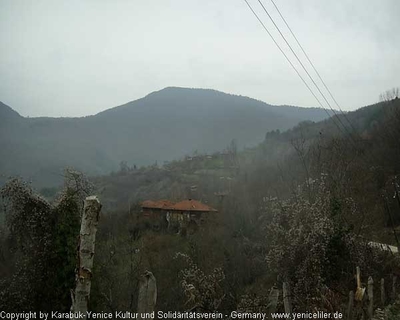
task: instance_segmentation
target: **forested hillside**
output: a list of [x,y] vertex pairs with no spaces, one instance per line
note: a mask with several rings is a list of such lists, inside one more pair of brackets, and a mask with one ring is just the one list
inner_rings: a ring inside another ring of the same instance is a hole
[[[1,309],[20,309],[27,306],[33,310],[69,310],[68,288],[73,285],[74,246],[73,235],[77,233],[81,200],[89,193],[96,193],[103,204],[95,255],[90,309],[98,311],[137,310],[139,276],[147,269],[157,278],[157,310],[217,310],[228,314],[233,310],[252,312],[269,312],[271,305],[270,291],[290,284],[293,311],[316,310],[346,313],[350,290],[359,292],[354,276],[358,266],[361,271],[361,287],[366,287],[369,276],[376,280],[373,287],[378,297],[387,292],[385,304],[380,297],[373,300],[372,310],[385,309],[386,319],[397,319],[398,315],[397,284],[393,279],[400,271],[398,254],[370,246],[371,241],[391,244],[398,248],[400,217],[399,187],[400,155],[400,105],[398,98],[360,109],[340,118],[349,125],[344,130],[335,117],[319,122],[303,122],[288,131],[268,131],[258,146],[239,151],[234,140],[218,153],[206,154],[196,153],[182,160],[171,162],[163,166],[123,167],[116,173],[92,179],[93,187],[79,173],[67,171],[64,189],[53,204],[39,196],[26,185],[16,180],[10,182],[1,190],[7,216],[1,241]],[[140,204],[143,200],[169,199],[175,201],[193,197],[218,209],[209,219],[207,224],[193,234],[162,232],[143,220]],[[355,318],[368,311],[364,303],[350,309]],[[34,235],[43,231],[49,245],[41,247],[41,239]],[[284,311],[282,299],[273,310]],[[33,222],[26,227],[23,222],[27,219]],[[39,255],[44,264],[36,263]],[[384,279],[383,292],[379,279]],[[28,246],[30,236],[34,244]]]
[[79,320],[207,320],[312,320],[400,320],[400,118],[399,58],[400,0],[282,1],[269,0],[173,1],[28,1],[0,0],[0,320],[62,319]]
[[105,111],[93,116],[81,118],[23,118],[5,104],[0,104],[0,147],[1,151],[0,170],[1,175],[19,175],[32,181],[37,186],[53,186],[62,183],[62,171],[64,167],[71,166],[92,175],[106,174],[119,169],[122,161],[131,166],[147,165],[176,159],[195,151],[204,152],[213,152],[223,149],[232,139],[236,139],[239,148],[256,145],[262,139],[266,131],[279,129],[283,131],[304,120],[318,121],[328,116],[322,109],[285,106],[273,106],[250,98],[232,95],[212,90],[177,88],[167,88],[157,92],[154,92],[143,98]]

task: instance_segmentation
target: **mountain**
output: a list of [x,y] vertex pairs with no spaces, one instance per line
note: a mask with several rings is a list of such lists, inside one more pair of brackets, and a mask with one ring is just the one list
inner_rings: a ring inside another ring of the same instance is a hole
[[0,101],[0,123],[4,123],[7,121],[14,121],[24,118],[17,113],[19,112],[17,112],[7,105]]
[[[209,157],[199,156],[172,162],[160,168],[152,166],[118,173],[92,177],[97,188],[96,193],[101,195],[101,200],[106,210],[126,210],[128,202],[132,205],[148,199],[171,199],[175,200],[195,198],[218,207],[224,198],[217,198],[216,194],[226,194],[235,184],[242,191],[247,188],[251,200],[246,200],[247,210],[251,203],[259,204],[258,199],[268,196],[291,197],[295,180],[304,182],[306,174],[313,174],[317,179],[322,169],[326,175],[329,170],[334,171],[333,176],[343,178],[350,166],[342,166],[350,159],[354,171],[365,169],[370,173],[371,166],[378,166],[388,174],[399,172],[399,162],[395,160],[400,157],[400,140],[396,138],[400,132],[400,100],[392,103],[378,103],[327,119],[318,122],[304,121],[285,131],[278,132],[274,130],[266,133],[263,141],[253,148],[247,148],[233,155],[216,155]],[[372,197],[368,200],[372,203],[377,199]],[[304,158],[300,157],[298,152],[303,152]],[[363,173],[363,179],[370,176]],[[305,164],[308,168],[305,174]],[[346,125],[345,130],[341,124]]]
[[223,93],[213,90],[170,87],[150,94],[145,97],[91,116],[79,118],[24,118],[5,104],[0,104],[0,172],[3,176],[18,175],[31,179],[37,186],[53,185],[62,181],[62,169],[69,165],[92,175],[103,174],[118,169],[120,161],[125,161],[130,165],[144,165],[176,159],[194,152],[212,152],[224,149],[232,139],[236,140],[239,148],[259,144],[264,138],[266,132],[277,129],[285,130],[304,120],[318,121],[327,117],[325,111],[317,108],[302,108],[290,106],[273,106],[251,98]]

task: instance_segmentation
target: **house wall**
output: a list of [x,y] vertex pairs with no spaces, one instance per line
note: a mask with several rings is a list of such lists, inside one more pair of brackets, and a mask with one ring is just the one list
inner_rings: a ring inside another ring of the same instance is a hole
[[158,209],[143,208],[143,217],[147,223],[151,224],[153,228],[158,229],[169,229],[178,231],[184,228],[196,229],[204,223],[205,217],[205,212],[181,211],[177,211]]

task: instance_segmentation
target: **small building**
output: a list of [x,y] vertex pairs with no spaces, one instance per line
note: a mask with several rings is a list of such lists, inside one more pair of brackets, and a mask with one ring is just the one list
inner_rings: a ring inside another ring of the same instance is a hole
[[217,212],[217,210],[207,205],[193,199],[189,199],[176,203],[174,203],[168,200],[162,200],[156,201],[148,200],[143,202],[141,206],[142,208],[143,218],[147,220],[155,229],[168,229],[178,231],[176,232],[188,231],[192,233],[202,224],[210,213]]

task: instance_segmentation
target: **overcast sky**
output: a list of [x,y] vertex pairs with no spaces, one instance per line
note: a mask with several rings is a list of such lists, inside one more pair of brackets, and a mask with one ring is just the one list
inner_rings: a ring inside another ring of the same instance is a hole
[[[272,104],[288,104],[304,106],[319,106],[315,100],[255,18],[243,0],[132,0],[128,1],[72,0],[57,1],[25,0],[0,0],[0,99],[24,116],[78,116],[89,115],[142,97],[151,92],[170,86],[209,88],[259,99]],[[381,91],[400,85],[400,0],[274,0],[343,109],[350,110],[376,102]],[[292,43],[294,49],[299,50],[281,21],[270,0],[262,1]],[[282,45],[271,22],[256,0],[249,1]]]

